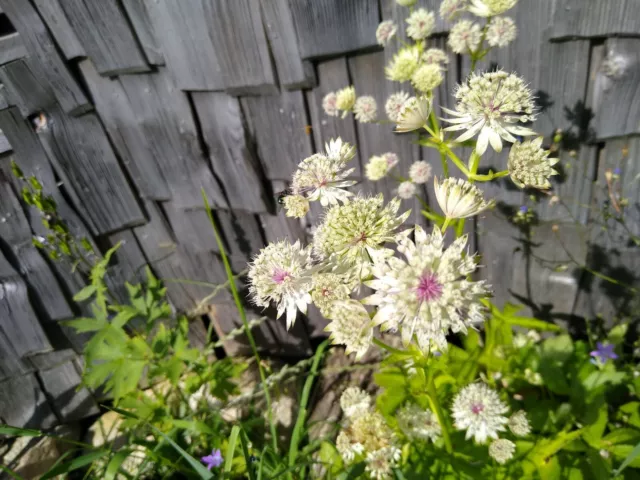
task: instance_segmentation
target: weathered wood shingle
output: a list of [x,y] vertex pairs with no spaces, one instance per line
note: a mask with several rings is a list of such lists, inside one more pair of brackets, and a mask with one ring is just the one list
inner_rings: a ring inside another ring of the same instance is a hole
[[34,4],[51,32],[67,60],[70,59],[86,56],[85,49],[72,27],[61,5],[59,0],[34,0]]
[[[638,14],[639,6],[637,0],[617,0],[613,3],[609,0],[564,0],[555,2],[556,7],[553,19],[551,39],[555,40],[576,37],[589,37],[637,35],[640,30],[640,18]],[[552,0],[546,0],[541,2],[547,4],[548,8],[552,8]]]
[[81,387],[82,379],[75,367],[71,361],[37,373],[40,378],[45,392],[51,401],[54,409],[61,420],[66,423],[79,420],[92,415],[100,413],[100,409],[89,391],[86,387]]
[[50,85],[46,80],[46,72],[42,71],[39,63],[31,58],[24,58],[9,63],[0,67],[0,80],[4,86],[7,100],[10,105],[17,105],[23,117],[27,117],[32,114],[46,110],[57,102]]
[[4,64],[26,57],[28,53],[18,32],[13,33],[2,37],[0,37],[0,64]]
[[144,0],[123,0],[122,4],[126,12],[139,41],[148,62],[153,65],[164,65],[165,61],[150,19],[148,10]]
[[9,425],[22,428],[38,428],[45,429],[50,428],[57,423],[57,419],[51,409],[41,388],[34,374],[28,374],[23,376],[10,379],[0,384],[0,417]]

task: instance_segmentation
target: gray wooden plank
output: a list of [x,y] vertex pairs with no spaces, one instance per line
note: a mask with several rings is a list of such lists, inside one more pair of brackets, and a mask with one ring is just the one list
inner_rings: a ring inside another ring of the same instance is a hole
[[315,74],[312,65],[301,60],[298,45],[298,41],[288,0],[260,0],[261,9],[264,19],[265,29],[277,69],[279,84],[287,89],[312,88],[315,84]]
[[95,228],[94,232],[100,234],[106,233],[144,222],[145,220],[141,210],[98,119],[94,114],[87,114],[80,117],[69,117],[57,107],[53,107],[48,110],[52,125],[38,134],[50,158],[62,172],[82,199],[82,203]]
[[557,4],[553,20],[551,36],[553,40],[578,37],[589,37],[637,35],[640,30],[640,19],[637,14],[639,6],[637,0],[617,0],[614,7],[609,0],[565,0]]
[[19,33],[17,32],[1,37],[0,38],[0,64],[4,65],[4,64],[26,57],[28,54],[27,50],[23,43]]
[[90,91],[101,119],[109,135],[132,179],[143,197],[155,200],[169,200],[171,196],[170,190],[164,177],[140,122],[136,117],[121,83],[117,80],[100,76],[90,60],[86,59],[79,63],[79,67]]
[[82,57],[86,56],[85,49],[72,27],[65,13],[60,4],[59,0],[34,0],[34,4],[66,58],[68,60],[78,57]]
[[272,180],[290,180],[299,162],[312,154],[311,140],[305,128],[308,124],[306,115],[303,95],[302,91],[283,91],[280,95],[268,96],[246,97],[242,99],[245,116],[251,123],[251,131],[254,136],[258,153],[267,177]]
[[247,264],[258,251],[265,246],[261,229],[256,216],[241,211],[217,210],[215,211],[225,241],[225,245],[234,273],[247,269]]
[[184,93],[178,90],[167,68],[159,67],[157,73],[121,76],[120,79],[139,125],[148,143],[154,158],[168,184],[174,203],[180,208],[196,208],[202,206],[201,188],[204,188],[211,202],[217,206],[225,206],[226,202],[219,186],[202,152],[196,127],[188,100]]
[[369,0],[354,0],[347,2],[339,0],[290,0],[293,17],[300,44],[300,51],[303,58],[318,57],[343,54],[352,51],[377,46],[375,33],[380,20],[377,2],[373,2]]
[[58,422],[43,393],[34,374],[28,374],[23,376],[10,379],[0,384],[0,417],[9,425],[21,428],[35,428],[46,429],[55,426]]
[[91,58],[100,74],[109,75],[144,72],[150,70],[145,58],[128,23],[127,18],[117,2],[105,2],[101,0],[58,0],[71,26],[83,45],[87,54]]
[[262,174],[260,163],[253,153],[247,141],[248,136],[243,121],[239,100],[223,93],[207,92],[193,92],[192,97],[201,126],[204,139],[207,144],[212,165],[214,171],[224,187],[227,198],[231,207],[252,212],[267,212],[269,200],[262,183]]
[[27,364],[22,360],[14,349],[12,341],[2,329],[0,329],[0,381],[16,377],[24,376],[30,370]]
[[142,0],[148,11],[155,35],[159,43],[167,64],[175,78],[177,88],[185,90],[222,90],[226,86],[222,69],[219,64],[217,51],[211,39],[209,22],[205,12],[205,0],[193,0],[186,2],[182,0]]
[[[270,243],[287,238],[292,244],[299,240],[305,243],[305,232],[302,224],[299,219],[291,218],[285,215],[284,209],[278,206],[275,215],[266,213],[259,215],[259,220],[267,242]],[[286,183],[282,181],[272,181],[272,189],[274,193],[280,192],[286,190]]]
[[48,397],[52,401],[52,405],[58,416],[64,423],[76,421],[101,412],[94,398],[86,387],[78,388],[82,383],[82,379],[71,360],[53,368],[46,370],[41,370],[38,374],[41,380],[45,392]]
[[28,356],[28,361],[35,370],[44,370],[52,368],[77,359],[76,353],[71,349],[67,348],[67,349],[56,350],[49,352]]
[[180,245],[189,250],[196,252],[206,251],[219,252],[219,249],[214,237],[211,225],[207,214],[204,208],[187,210],[175,207],[171,202],[164,202],[162,206],[167,216],[172,229]]
[[147,7],[143,0],[123,0],[122,3],[147,59],[147,62],[153,65],[165,65],[164,58],[153,28]]
[[56,103],[56,99],[43,71],[34,59],[30,58],[25,58],[0,66],[0,80],[4,86],[7,99],[10,105],[17,105],[23,117],[27,117],[32,114],[42,111],[46,111],[48,108]]
[[112,247],[119,243],[120,245],[113,257],[108,268],[106,279],[111,289],[117,297],[120,302],[129,303],[129,293],[124,283],[137,284],[146,280],[145,268],[147,261],[142,251],[132,230],[124,230],[107,236]]
[[0,6],[5,12],[16,29],[20,34],[23,42],[29,54],[41,64],[42,70],[46,72],[46,77],[58,101],[65,112],[75,115],[91,110],[92,106],[80,88],[76,83],[59,53],[47,29],[37,12],[31,4],[22,0],[0,0]]

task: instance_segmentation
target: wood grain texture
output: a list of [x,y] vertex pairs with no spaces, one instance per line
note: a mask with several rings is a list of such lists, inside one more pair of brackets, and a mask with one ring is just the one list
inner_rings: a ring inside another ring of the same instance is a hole
[[[305,231],[302,223],[299,219],[287,217],[283,208],[278,208],[275,215],[267,213],[259,215],[259,220],[267,242],[270,243],[280,240],[287,239],[292,243],[298,241],[305,242]],[[280,192],[286,190],[286,183],[282,181],[272,181],[272,188],[273,192]]]
[[90,91],[101,119],[111,139],[131,177],[142,196],[154,200],[168,200],[172,197],[170,190],[157,161],[141,123],[136,117],[126,94],[121,84],[118,80],[100,76],[89,59],[79,62],[79,67]]
[[0,382],[12,378],[22,376],[30,370],[27,359],[23,361],[15,350],[10,336],[11,332],[5,332],[0,329]]
[[22,428],[38,428],[45,429],[53,427],[58,421],[46,400],[45,396],[34,374],[28,374],[23,376],[10,379],[0,383],[0,417],[9,425]]
[[85,49],[72,27],[61,5],[59,0],[34,0],[34,4],[63,53],[66,59],[69,60],[78,57],[82,57],[86,56]]
[[129,303],[129,295],[125,283],[136,284],[146,281],[145,267],[147,264],[147,260],[142,251],[132,230],[124,230],[107,236],[111,246],[120,245],[113,256],[108,268],[106,279],[109,286],[121,303]]
[[202,206],[201,188],[204,188],[211,202],[216,206],[226,206],[226,201],[202,151],[199,141],[198,134],[187,96],[177,88],[167,68],[159,67],[157,73],[121,76],[120,79],[140,128],[147,140],[151,153],[167,182],[173,200],[176,206],[182,208],[196,208]]
[[637,0],[618,0],[613,4],[607,0],[563,0],[556,3],[556,10],[553,18],[551,39],[555,40],[578,37],[594,37],[624,35],[637,35],[640,30],[640,19],[637,14],[639,6]]
[[319,57],[343,54],[352,51],[377,46],[375,33],[380,20],[377,2],[368,0],[352,0],[347,2],[340,0],[290,0],[293,17],[300,44],[300,51],[303,58]]
[[148,63],[154,65],[164,65],[165,61],[157,38],[153,28],[147,7],[144,0],[123,0],[122,4],[125,10],[146,57]]
[[45,111],[50,107],[56,104],[56,99],[50,86],[46,79],[46,73],[42,71],[39,63],[30,58],[25,58],[0,66],[0,80],[4,86],[6,95],[9,105],[17,105],[23,117],[27,117],[38,112]]
[[17,32],[1,37],[0,38],[0,64],[3,65],[10,62],[26,57],[28,54],[27,50],[23,43],[19,33]]
[[247,268],[247,264],[258,251],[265,246],[260,224],[255,215],[239,211],[219,210],[215,211],[216,216],[224,237],[225,245],[230,262],[234,272],[239,272]]
[[267,177],[272,180],[290,180],[299,162],[313,153],[310,138],[304,127],[309,123],[306,116],[303,94],[301,91],[284,91],[279,95],[246,97],[241,100],[245,115],[257,147],[257,152]]
[[186,210],[177,208],[170,202],[165,202],[162,206],[171,226],[172,230],[180,245],[189,250],[196,252],[210,251],[213,252],[220,252],[215,240],[208,216],[204,208]]
[[49,399],[51,399],[52,405],[59,418],[65,423],[79,420],[86,417],[100,413],[98,405],[87,388],[79,388],[82,382],[82,378],[71,361],[47,370],[41,370],[38,374],[41,380],[45,392]]
[[208,147],[209,155],[213,170],[224,187],[225,193],[231,208],[254,212],[267,212],[269,199],[263,186],[260,162],[253,153],[248,142],[248,134],[243,121],[241,107],[238,99],[222,93],[206,92],[193,92],[192,97],[202,130],[202,134]]
[[126,73],[135,73],[149,71],[149,67],[128,22],[125,14],[117,2],[105,2],[101,0],[59,0],[70,25],[80,40],[86,51],[87,55],[91,58],[100,74],[107,76]]
[[42,70],[46,72],[48,81],[63,110],[67,113],[74,115],[78,115],[90,110],[92,106],[73,78],[66,65],[59,54],[53,41],[47,29],[37,12],[31,4],[22,0],[0,0],[0,5],[18,32],[29,54],[41,64]]
[[76,353],[71,349],[67,348],[39,354],[33,355],[28,358],[29,363],[35,370],[44,370],[59,366],[65,363],[75,360],[77,357]]
[[[410,9],[399,4],[394,0],[379,0],[382,17],[381,21],[388,20],[393,20],[398,28],[396,36],[403,39],[407,39],[406,32],[406,20],[410,14]],[[415,9],[422,8],[434,13],[435,17],[435,25],[433,30],[433,34],[438,34],[447,33],[455,21],[451,22],[441,17],[439,12],[441,0],[417,0],[413,8]]]

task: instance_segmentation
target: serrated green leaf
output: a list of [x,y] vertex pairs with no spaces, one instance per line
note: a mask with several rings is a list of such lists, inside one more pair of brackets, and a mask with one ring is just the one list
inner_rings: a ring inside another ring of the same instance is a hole
[[73,299],[77,302],[81,302],[86,300],[88,299],[96,293],[96,286],[92,284],[93,285],[88,285],[74,295]]
[[82,333],[98,331],[109,326],[109,322],[103,319],[97,318],[83,317],[63,322],[67,325],[75,329],[78,333]]

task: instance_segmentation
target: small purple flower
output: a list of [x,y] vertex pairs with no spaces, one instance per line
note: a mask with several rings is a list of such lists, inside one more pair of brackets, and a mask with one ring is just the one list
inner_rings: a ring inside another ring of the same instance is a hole
[[523,206],[520,207],[519,210],[522,214],[526,214],[528,211],[528,207],[523,205]]
[[615,168],[613,172],[614,174],[619,176],[621,173],[621,169],[619,168]]
[[201,460],[207,467],[209,471],[214,467],[218,467],[222,464],[223,460],[220,449],[213,449],[211,455],[202,457]]
[[597,342],[597,347],[595,351],[590,352],[590,356],[595,357],[601,362],[604,363],[609,359],[614,360],[618,358],[618,355],[614,351],[614,345],[612,344],[605,345],[601,342]]

